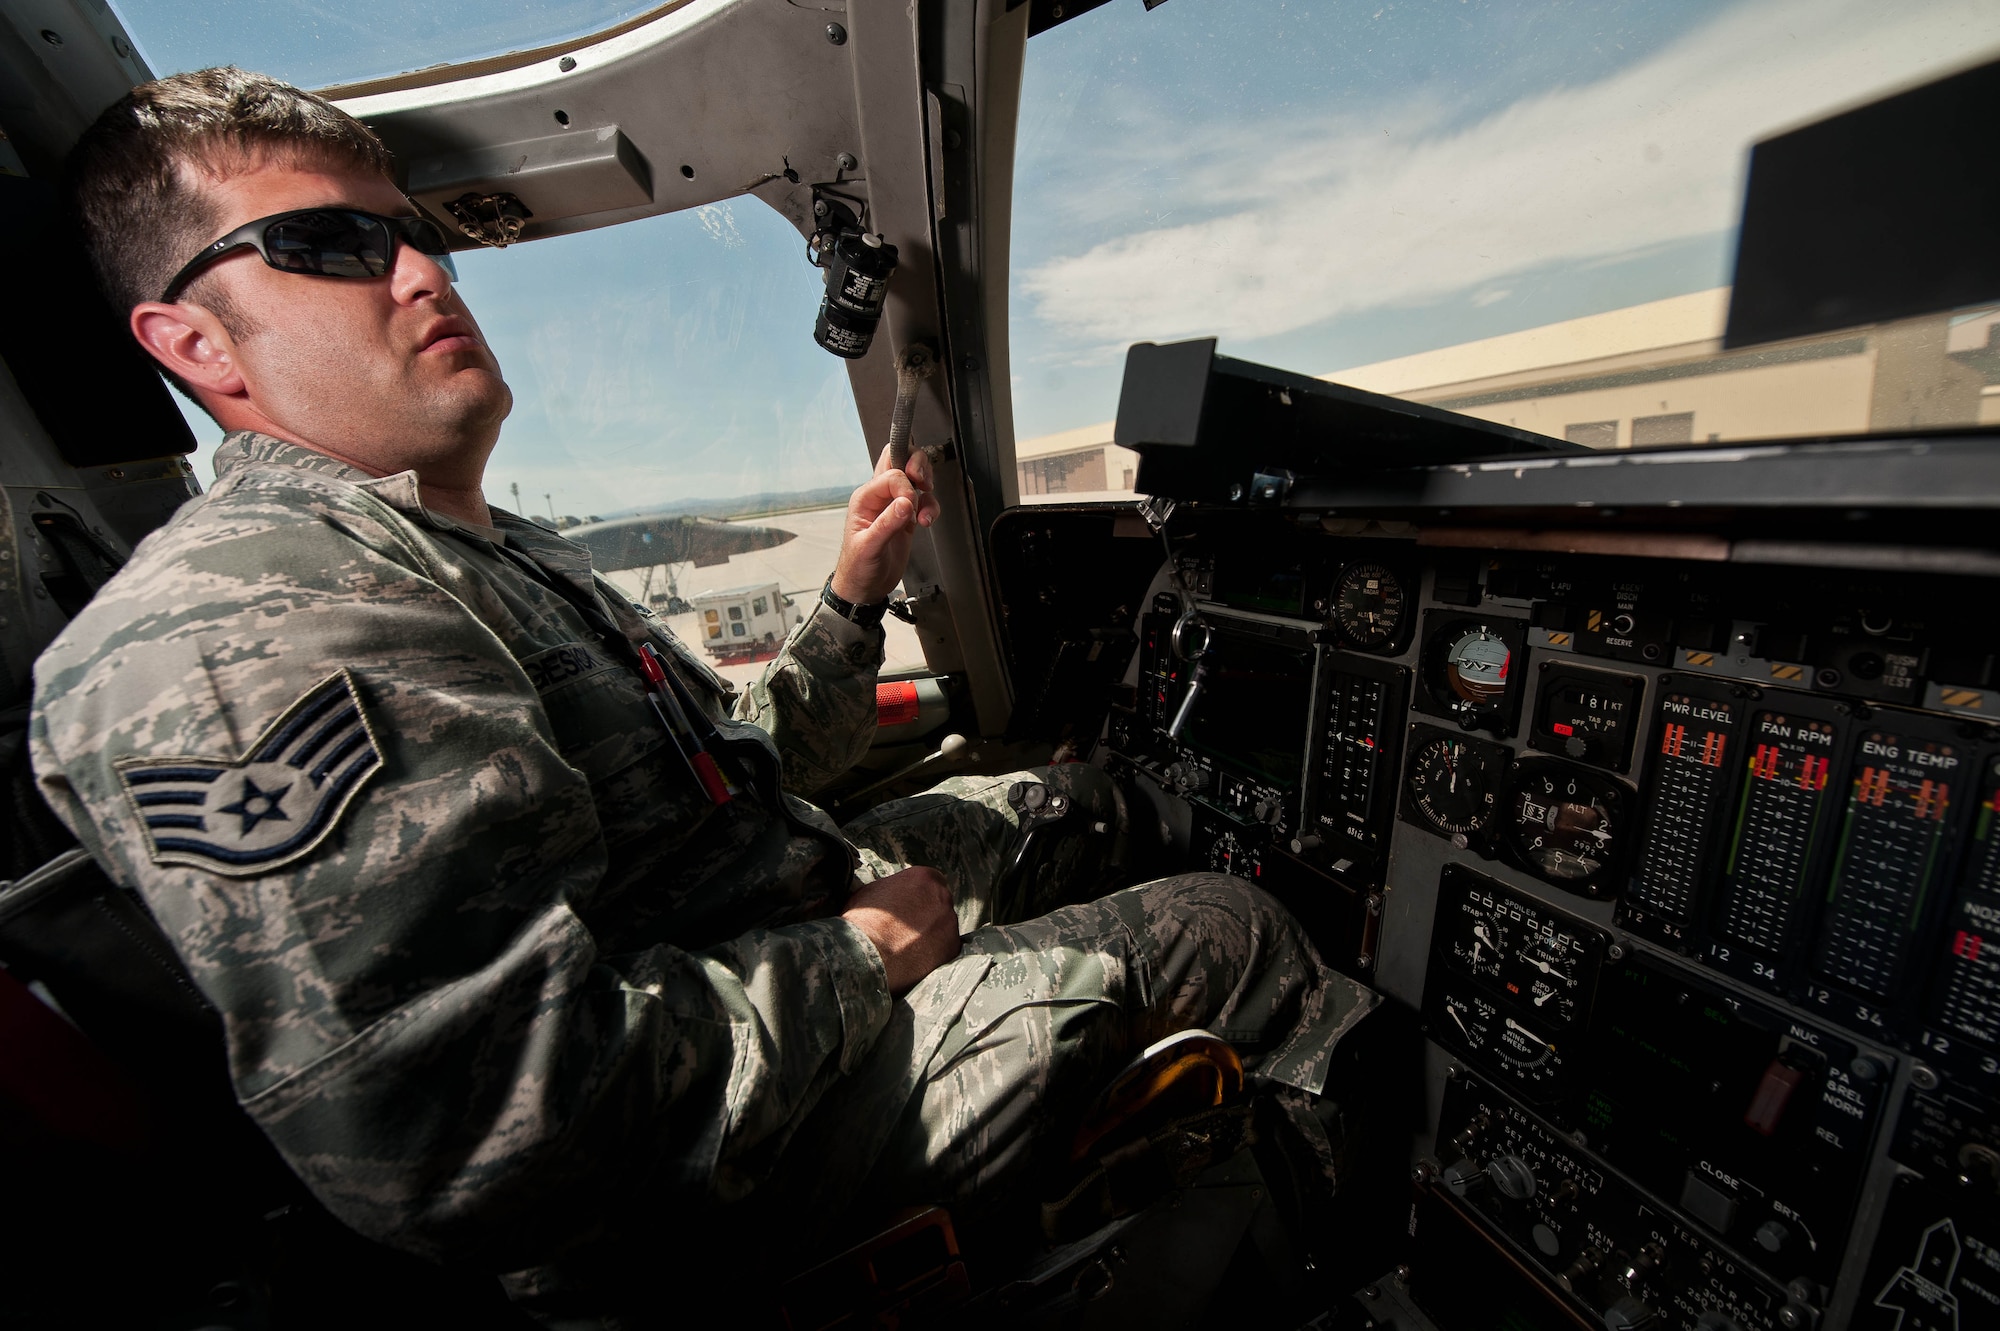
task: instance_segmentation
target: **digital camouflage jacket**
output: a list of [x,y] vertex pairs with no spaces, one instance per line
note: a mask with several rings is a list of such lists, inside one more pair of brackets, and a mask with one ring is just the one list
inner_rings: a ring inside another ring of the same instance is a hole
[[[475,529],[424,510],[412,472],[375,479],[307,449],[238,432],[217,453],[218,484],[150,538],[38,662],[31,743],[42,791],[112,878],[141,894],[224,1019],[233,1085],[247,1110],[332,1211],[362,1232],[413,1250],[503,1267],[545,1260],[639,1202],[700,1207],[751,1188],[831,1079],[856,1064],[883,1030],[891,1005],[881,960],[865,936],[833,915],[852,880],[853,852],[805,795],[853,763],[869,744],[882,639],[815,605],[761,681],[737,698],[651,616],[593,578],[582,549],[529,521],[495,513],[509,555]],[[629,642],[652,641],[716,722],[721,760],[742,790],[727,804],[710,803],[647,701],[629,649],[596,633],[580,609],[601,610]]]

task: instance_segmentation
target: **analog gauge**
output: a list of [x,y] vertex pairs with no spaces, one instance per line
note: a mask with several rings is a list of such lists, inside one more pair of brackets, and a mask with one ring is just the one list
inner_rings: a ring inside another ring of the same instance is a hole
[[1576,958],[1571,941],[1559,934],[1551,933],[1528,938],[1516,953],[1521,975],[1511,985],[1540,1013],[1546,1014],[1554,1024],[1568,1024],[1575,1016],[1575,993],[1579,984]]
[[1444,678],[1454,693],[1477,706],[1484,707],[1494,705],[1505,692],[1512,658],[1511,650],[1505,641],[1488,627],[1480,625],[1462,633],[1451,643],[1446,653]]
[[1414,741],[1407,782],[1409,803],[1420,826],[1447,837],[1471,837],[1484,831],[1493,819],[1508,760],[1505,751],[1476,740],[1423,728]]
[[1517,696],[1515,682],[1524,661],[1522,642],[1524,626],[1517,621],[1469,616],[1437,616],[1434,611],[1427,619],[1422,664],[1426,695],[1418,699],[1421,709],[1457,721],[1464,729],[1485,728],[1497,734],[1511,734]]
[[1610,879],[1625,823],[1623,790],[1616,782],[1573,764],[1549,760],[1523,762],[1516,776],[1503,820],[1507,842],[1524,867],[1550,883],[1591,894]]
[[1637,720],[1642,681],[1637,676],[1622,676],[1550,662],[1542,665],[1534,724],[1529,735],[1530,747],[1622,771],[1629,762]]
[[1432,1034],[1498,1074],[1512,1078],[1522,1092],[1535,1099],[1538,1090],[1546,1094],[1562,1076],[1563,1062],[1560,1047],[1530,1021],[1518,1018],[1503,1010],[1499,1004],[1473,992],[1443,992],[1434,1011],[1439,1015],[1429,1024]]
[[1450,952],[1453,962],[1463,971],[1494,983],[1500,983],[1505,961],[1512,949],[1506,922],[1495,912],[1475,900],[1467,899],[1460,907],[1462,918],[1452,937]]
[[1379,564],[1363,563],[1351,566],[1342,573],[1336,588],[1334,619],[1339,632],[1352,645],[1371,649],[1384,647],[1394,640],[1401,623],[1404,609],[1404,590],[1395,573]]

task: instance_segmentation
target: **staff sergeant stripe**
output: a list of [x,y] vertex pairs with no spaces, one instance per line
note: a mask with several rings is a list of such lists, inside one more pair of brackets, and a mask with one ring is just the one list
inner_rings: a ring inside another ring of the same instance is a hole
[[189,804],[198,806],[206,803],[207,791],[141,791],[134,794],[135,802],[142,807],[161,805]]
[[[295,835],[273,846],[244,851],[234,850],[210,842],[172,837],[155,837],[157,851],[185,851],[233,865],[256,865],[279,859],[310,843],[331,826],[332,821],[344,807],[343,795],[380,764],[371,747],[364,757],[343,770],[314,805],[312,816]],[[157,815],[166,818],[188,818],[188,822],[172,824],[204,830],[201,819],[180,815]]]
[[339,822],[363,783],[383,765],[382,756],[349,674],[344,669],[322,680],[290,706],[240,759],[185,756],[160,760],[129,759],[117,765],[129,797],[148,829],[156,862],[189,864],[227,874],[249,874],[293,860],[313,849]]
[[356,724],[359,719],[358,708],[349,707],[339,712],[298,748],[287,761],[294,767],[302,767],[309,761],[335,736],[348,727]]
[[130,770],[124,773],[124,778],[128,785],[153,784],[172,782],[212,783],[223,774],[223,768],[159,767]]
[[315,767],[307,774],[316,786],[320,785],[331,771],[339,765],[356,747],[368,743],[367,733],[357,726],[353,732]]
[[250,755],[250,761],[277,761],[279,757],[298,735],[319,721],[327,711],[350,699],[345,690],[335,690],[316,700],[287,721]]

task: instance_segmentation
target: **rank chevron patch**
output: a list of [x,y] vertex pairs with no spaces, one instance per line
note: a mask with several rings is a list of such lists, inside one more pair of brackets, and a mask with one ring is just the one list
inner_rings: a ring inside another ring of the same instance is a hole
[[247,756],[239,760],[199,757],[124,759],[115,764],[126,791],[147,830],[155,863],[191,865],[229,876],[250,876],[286,864],[309,853],[333,830],[366,780],[382,766],[382,756],[346,669],[327,677],[292,704],[252,745]]

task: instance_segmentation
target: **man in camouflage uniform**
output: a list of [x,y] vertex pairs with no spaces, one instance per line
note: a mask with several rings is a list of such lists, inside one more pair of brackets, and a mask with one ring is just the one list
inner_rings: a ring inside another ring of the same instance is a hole
[[[1012,823],[993,778],[873,811],[843,831],[806,799],[870,744],[882,633],[864,610],[898,582],[913,533],[937,512],[920,459],[859,488],[830,588],[759,682],[737,697],[646,612],[595,579],[579,546],[483,502],[478,482],[511,398],[442,261],[401,232],[382,275],[360,281],[282,271],[250,248],[225,252],[183,284],[167,280],[205,244],[253,221],[335,207],[409,218],[374,137],[331,105],[261,77],[220,69],[145,85],[106,113],[72,158],[73,192],[101,273],[141,344],[227,429],[214,487],[153,536],[39,661],[32,747],[44,794],[114,880],[141,893],[223,1020],[239,1100],[332,1212],[365,1234],[419,1253],[518,1272],[523,1295],[557,1289],[550,1263],[603,1270],[589,1258],[669,1218],[692,1230],[796,1201],[815,1214],[932,1198],[972,1211],[1015,1193],[1104,1080],[1151,1039],[1202,1025],[1240,1044],[1254,1073],[1304,1093],[1320,1091],[1332,1043],[1367,1000],[1323,968],[1291,917],[1247,884],[1211,875],[1164,881],[1020,922],[992,922],[987,897]],[[677,742],[649,699],[640,645],[658,653],[692,719]],[[735,792],[718,800],[689,766],[687,735],[705,740]]]

